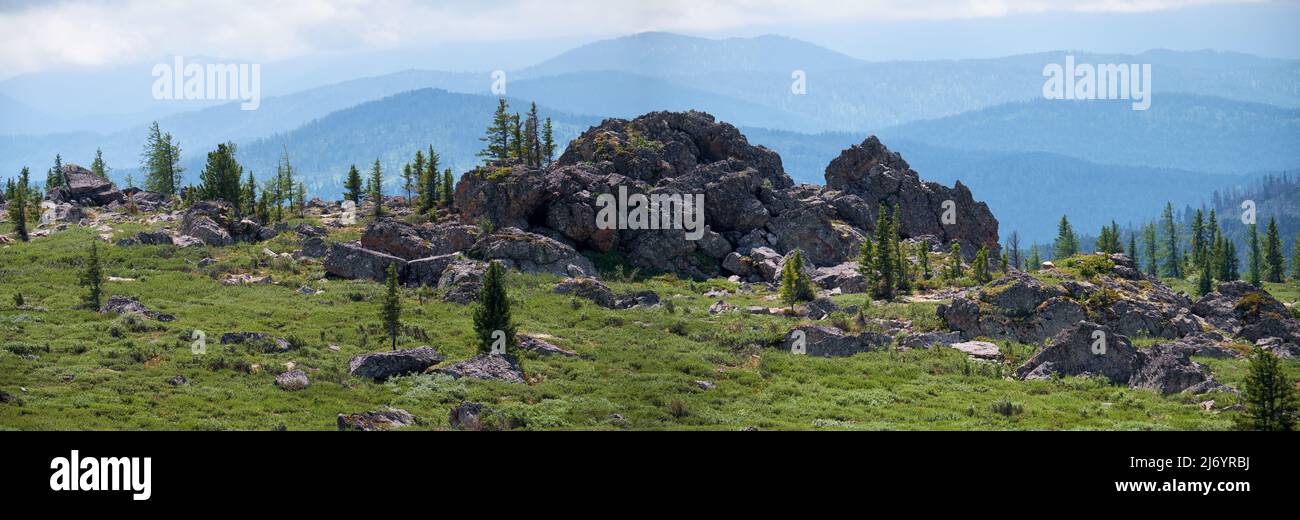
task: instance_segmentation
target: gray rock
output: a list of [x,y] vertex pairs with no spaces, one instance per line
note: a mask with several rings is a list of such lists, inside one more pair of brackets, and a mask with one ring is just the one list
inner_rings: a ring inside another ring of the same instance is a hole
[[485,410],[483,404],[465,401],[449,410],[449,424],[451,428],[455,429],[475,431],[483,430],[482,417],[481,417]]
[[111,296],[100,308],[98,312],[102,314],[111,313],[122,315],[136,315],[165,322],[175,321],[175,316],[156,312],[149,309],[137,300],[132,299],[122,296]]
[[488,260],[501,260],[523,272],[532,273],[548,273],[563,276],[569,276],[576,271],[584,276],[595,276],[596,269],[589,259],[579,254],[572,248],[553,239],[537,234],[524,232],[516,228],[506,228],[479,241],[471,249],[471,256]]
[[482,280],[488,268],[486,263],[473,260],[457,261],[450,262],[438,279],[437,288],[445,291],[442,297],[443,301],[461,304],[467,304],[477,300],[482,287]]
[[406,410],[390,407],[383,410],[348,414],[338,414],[337,419],[337,426],[339,430],[375,431],[385,431],[416,425],[416,418]]
[[842,294],[866,293],[870,291],[867,281],[860,271],[860,264],[856,262],[847,262],[832,266],[814,269],[811,279],[817,286],[828,290],[839,289]]
[[275,376],[275,385],[285,390],[294,391],[308,388],[310,384],[307,374],[300,370],[292,370]]
[[911,349],[922,348],[928,348],[935,345],[948,346],[961,342],[960,334],[956,332],[924,332],[905,336],[898,341],[899,347]]
[[442,255],[413,260],[407,263],[405,283],[414,286],[427,286],[436,287],[446,269],[454,262],[466,260],[464,256],[458,253]]
[[994,361],[1002,359],[1002,355],[998,346],[992,343],[980,341],[970,341],[964,342],[954,343],[949,346],[962,352],[973,358],[978,359]]
[[386,277],[386,272],[389,265],[395,266],[399,279],[405,278],[407,262],[400,258],[383,253],[366,249],[357,244],[351,243],[335,243],[330,246],[329,252],[324,261],[325,268],[328,273],[342,278],[353,279],[366,279],[378,281],[384,281]]
[[264,333],[254,332],[230,332],[222,334],[220,341],[221,344],[230,345],[246,345],[256,350],[264,352],[286,352],[292,349],[292,344],[287,340]]
[[454,378],[470,378],[520,384],[526,383],[523,371],[514,356],[507,354],[502,355],[490,354],[479,354],[466,360],[444,367],[435,369],[434,372],[448,375]]
[[557,346],[537,337],[529,335],[519,334],[517,337],[519,349],[530,351],[546,356],[557,355],[563,357],[576,357],[578,354],[574,351]]
[[784,344],[785,350],[794,350],[799,333],[803,333],[805,355],[821,357],[844,357],[874,350],[880,350],[892,342],[892,338],[887,335],[869,332],[853,335],[847,334],[837,328],[810,324],[803,324],[795,327],[786,334]]
[[554,287],[553,292],[583,298],[591,301],[602,307],[613,308],[615,303],[615,296],[612,290],[598,280],[591,278],[567,278]]
[[426,346],[417,348],[373,353],[360,355],[352,358],[349,363],[349,373],[355,376],[368,378],[378,381],[387,379],[391,377],[421,372],[427,368],[443,361],[443,356],[433,347]]

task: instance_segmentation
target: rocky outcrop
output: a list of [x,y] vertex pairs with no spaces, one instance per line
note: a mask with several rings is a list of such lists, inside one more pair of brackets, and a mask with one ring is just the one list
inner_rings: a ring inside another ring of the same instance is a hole
[[604,308],[617,309],[625,309],[655,305],[660,302],[659,295],[652,291],[646,290],[617,295],[608,286],[593,278],[567,278],[555,286],[552,291],[558,294],[564,294],[582,298],[589,300]]
[[488,268],[488,264],[474,260],[458,260],[450,262],[440,276],[437,283],[437,288],[444,291],[442,299],[444,301],[461,304],[467,304],[477,300],[482,287],[482,280]]
[[349,414],[338,414],[337,419],[337,426],[339,430],[375,431],[385,431],[415,425],[417,420],[411,413],[405,410],[391,407],[383,410]]
[[407,262],[398,257],[367,249],[355,243],[335,243],[330,245],[324,261],[325,271],[332,275],[349,279],[366,279],[378,281],[385,281],[388,267],[393,265],[400,279],[406,277]]
[[165,322],[175,321],[175,316],[169,314],[165,314],[150,310],[137,300],[121,296],[111,296],[100,308],[98,312],[102,314],[111,313],[122,315],[134,315]]
[[[733,125],[718,122],[708,114],[693,112],[652,112],[631,120],[609,119],[579,135],[552,166],[544,169],[526,167],[515,161],[496,161],[466,173],[456,188],[456,208],[465,222],[491,221],[497,228],[514,227],[571,244],[576,250],[617,251],[631,267],[653,272],[671,272],[694,278],[714,277],[728,272],[755,280],[771,281],[751,251],[766,247],[779,257],[795,249],[803,250],[810,267],[832,267],[852,259],[874,225],[876,208],[881,204],[917,205],[905,209],[904,237],[928,234],[962,243],[972,256],[980,244],[997,250],[997,224],[983,203],[974,202],[965,186],[950,188],[920,181],[900,158],[873,162],[873,155],[896,157],[873,139],[847,151],[827,169],[828,187],[794,185],[774,151],[750,144]],[[624,210],[637,205],[640,196],[674,209],[703,195],[703,225],[690,235],[680,226],[597,226],[597,216],[605,206],[596,204],[602,195],[613,195]],[[954,201],[958,224],[943,227],[938,221],[946,201]]]
[[444,255],[413,260],[407,263],[405,276],[404,280],[406,284],[414,286],[437,286],[447,268],[455,262],[468,260],[458,252]]
[[564,276],[595,276],[596,270],[592,262],[571,247],[545,236],[522,231],[516,228],[507,228],[479,240],[471,249],[469,254],[477,259],[502,261],[505,266],[514,268],[527,273],[546,273]]
[[841,264],[816,269],[811,278],[818,287],[829,290],[837,289],[844,294],[865,293],[870,290],[866,279],[860,271],[860,264],[856,262],[847,262]]
[[1190,300],[1157,280],[1131,280],[1107,275],[1097,276],[1090,281],[1068,280],[1057,285],[1046,284],[1027,274],[1016,272],[999,279],[967,296],[955,297],[950,305],[940,306],[939,313],[951,330],[961,332],[964,338],[971,339],[980,336],[1030,343],[1038,342],[1051,337],[1081,321],[1088,320],[1103,324],[1121,334],[1176,338],[1197,332],[1198,327],[1189,310]]
[[892,343],[892,338],[888,335],[870,332],[865,332],[855,335],[848,334],[836,328],[820,325],[805,324],[794,327],[786,334],[783,345],[786,350],[799,354],[801,346],[803,354],[820,357],[844,357],[874,350],[879,350]]
[[361,247],[407,260],[429,257],[435,254],[431,243],[419,234],[414,226],[394,219],[390,217],[383,217],[374,221],[367,227],[362,236],[360,242]]
[[[881,203],[891,210],[896,204],[899,208],[899,232],[904,238],[928,235],[939,237],[944,243],[957,242],[961,244],[963,255],[970,259],[982,245],[999,252],[997,221],[985,203],[975,201],[969,189],[958,181],[952,189],[933,182],[923,182],[899,154],[888,150],[874,135],[860,143],[844,151],[828,165],[825,172],[827,193],[825,197],[833,206],[847,208],[842,213],[847,222],[864,230],[874,230],[874,218]],[[952,210],[954,219],[946,225],[942,217],[947,210]]]
[[275,237],[278,233],[272,228],[265,227],[252,220],[237,218],[235,210],[228,202],[219,201],[200,201],[185,209],[181,217],[181,234],[194,237],[211,246],[227,246],[239,242],[256,242],[268,240]]
[[464,361],[434,370],[434,372],[451,376],[455,378],[470,378],[520,384],[526,383],[523,371],[515,357],[509,354],[479,354]]
[[69,203],[62,203],[56,204],[49,201],[41,202],[41,214],[38,225],[43,226],[55,226],[61,224],[74,224],[78,223],[85,218],[85,214],[80,207]]
[[1187,351],[1165,344],[1158,345],[1141,352],[1131,344],[1126,336],[1119,334],[1104,326],[1085,321],[1073,326],[1054,337],[1046,347],[1033,356],[1014,372],[1018,379],[1049,379],[1055,375],[1070,376],[1093,376],[1104,377],[1112,383],[1138,388],[1150,388],[1166,394],[1188,391],[1195,393],[1203,392],[1217,386],[1204,367],[1190,360]]
[[110,180],[98,176],[84,167],[74,164],[64,164],[60,170],[60,174],[64,182],[62,186],[54,187],[48,190],[47,195],[49,200],[56,203],[70,203],[82,206],[107,206],[115,202],[122,202],[125,197]]
[[1230,334],[1242,337],[1253,343],[1267,338],[1278,338],[1284,343],[1300,345],[1300,321],[1293,318],[1285,305],[1273,297],[1266,291],[1242,281],[1235,281],[1220,284],[1216,290],[1206,295],[1192,306],[1192,312],[1214,326]]
[[360,355],[352,358],[349,363],[349,373],[356,376],[368,378],[378,381],[387,379],[391,377],[421,372],[427,368],[443,361],[443,356],[433,347],[426,346],[417,348],[373,353]]

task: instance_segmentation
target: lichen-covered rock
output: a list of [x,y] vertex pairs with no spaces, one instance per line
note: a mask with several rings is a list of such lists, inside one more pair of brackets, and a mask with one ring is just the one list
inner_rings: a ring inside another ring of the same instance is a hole
[[275,379],[275,385],[285,390],[292,391],[305,389],[310,386],[310,382],[306,373],[301,370],[292,370],[277,375]]
[[389,265],[394,265],[400,280],[406,278],[407,263],[404,259],[376,251],[369,250],[355,243],[335,243],[330,245],[329,250],[324,262],[325,269],[329,274],[343,278],[352,279],[366,279],[383,282],[386,278],[386,273]]
[[467,304],[477,300],[482,287],[482,280],[488,268],[488,263],[473,260],[453,260],[444,270],[438,279],[437,288],[445,291],[442,297],[443,301],[461,304]]
[[385,431],[415,425],[417,420],[411,413],[405,410],[391,407],[382,410],[348,414],[340,413],[337,417],[337,426],[339,430],[378,431]]
[[843,357],[884,348],[892,342],[892,337],[883,334],[866,332],[855,335],[847,334],[837,328],[810,324],[802,324],[791,329],[786,335],[783,345],[786,350],[798,353],[801,342],[804,354],[819,357]]
[[1156,390],[1164,394],[1183,392],[1201,393],[1219,386],[1209,374],[1205,367],[1191,360],[1189,351],[1174,344],[1158,344],[1146,350],[1137,350],[1126,337],[1096,323],[1082,322],[1052,338],[1050,343],[1015,371],[1016,377],[1022,379],[1048,379],[1055,375],[1072,376],[1101,376],[1116,384]]
[[136,315],[165,322],[175,321],[175,316],[169,314],[165,314],[150,310],[137,300],[122,296],[115,295],[110,297],[100,308],[98,312],[102,314],[109,313],[113,313],[121,315]]
[[435,369],[436,373],[446,374],[455,378],[470,378],[520,384],[526,383],[523,371],[515,357],[509,354],[479,354],[466,360],[448,366]]
[[471,256],[487,260],[501,260],[507,265],[528,273],[546,273],[564,276],[594,276],[597,272],[591,261],[570,247],[555,240],[541,235],[525,232],[515,228],[507,228],[481,239],[471,249]]
[[860,265],[857,261],[843,263],[833,266],[818,268],[814,270],[811,279],[817,286],[828,290],[839,289],[842,294],[867,293],[870,289],[866,280],[860,270]]
[[433,347],[426,346],[417,348],[373,353],[360,355],[352,358],[349,363],[349,373],[359,377],[364,377],[376,380],[383,380],[391,377],[421,372],[427,368],[443,361],[443,356]]
[[593,278],[567,278],[554,287],[553,292],[583,298],[591,301],[602,307],[614,308],[615,296],[612,290],[600,281]]
[[517,347],[520,349],[533,352],[543,356],[547,356],[576,357],[578,354],[574,351],[557,346],[539,337],[530,335],[520,334],[517,337],[518,343]]
[[65,202],[83,206],[107,206],[112,203],[123,201],[125,197],[110,180],[96,175],[91,171],[79,165],[70,163],[61,166],[60,173],[65,185],[51,188],[48,193],[49,199],[57,204]]

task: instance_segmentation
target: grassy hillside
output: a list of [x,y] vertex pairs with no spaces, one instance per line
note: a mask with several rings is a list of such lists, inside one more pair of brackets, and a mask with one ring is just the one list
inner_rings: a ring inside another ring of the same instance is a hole
[[[1003,365],[972,361],[953,349],[869,353],[838,359],[811,358],[766,347],[797,322],[795,318],[741,314],[708,315],[706,290],[737,288],[723,279],[700,283],[664,277],[640,281],[609,281],[614,290],[653,289],[672,305],[615,312],[549,292],[557,277],[509,274],[508,283],[520,332],[549,335],[552,342],[580,353],[580,358],[522,358],[530,384],[522,386],[419,374],[379,384],[347,375],[347,361],[356,354],[384,349],[378,334],[380,283],[324,279],[320,265],[263,258],[262,247],[281,253],[297,247],[286,235],[264,244],[180,250],[171,246],[101,247],[106,275],[130,280],[108,282],[106,293],[135,296],[152,309],[178,316],[171,324],[100,314],[76,308],[81,291],[75,282],[93,231],[77,227],[26,243],[0,247],[0,344],[0,389],[19,399],[0,406],[0,429],[334,429],[335,415],[395,406],[414,412],[426,430],[446,427],[448,410],[464,399],[484,403],[517,428],[562,428],[825,429],[1221,429],[1230,427],[1230,414],[1204,411],[1196,402],[1213,397],[1222,408],[1237,399],[1229,394],[1166,397],[1080,378],[1024,382],[1005,379],[1016,360]],[[417,291],[403,292],[405,330],[400,346],[434,345],[453,362],[473,353],[470,308],[434,300],[421,304]],[[217,343],[222,332],[262,331],[293,340],[298,346],[288,353],[269,354]],[[916,331],[938,329],[934,303],[876,303],[866,316],[910,319]],[[281,391],[271,381],[290,362],[309,373],[312,387],[298,392]],[[226,286],[217,281],[225,273],[250,272],[273,275],[277,285]],[[1245,362],[1203,360],[1225,384],[1239,384]],[[775,305],[769,292],[726,296],[735,305]],[[1005,353],[1018,361],[1031,355],[1033,345],[1004,344]],[[191,353],[192,330],[207,332],[206,354]],[[836,296],[841,304],[866,304],[862,295]],[[123,223],[114,233],[122,237],[145,227]],[[356,238],[356,228],[331,234],[332,241]],[[309,297],[295,291],[304,284],[325,290]],[[14,308],[12,293],[22,293],[27,307]],[[182,374],[190,384],[174,387],[166,381]],[[217,264],[198,269],[197,260],[211,256]],[[695,382],[714,381],[718,387],[704,391]]]

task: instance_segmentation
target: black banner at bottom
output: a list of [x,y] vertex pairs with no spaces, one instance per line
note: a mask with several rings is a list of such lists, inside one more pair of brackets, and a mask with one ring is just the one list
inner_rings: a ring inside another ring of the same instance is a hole
[[659,497],[670,489],[675,503],[697,493],[704,497],[756,492],[768,500],[796,499],[803,493],[813,493],[823,505],[867,495],[888,499],[919,492],[943,502],[1013,497],[1016,504],[1129,502],[1193,507],[1286,499],[1295,485],[1290,477],[1299,459],[1288,436],[1256,433],[1096,432],[735,433],[731,434],[645,433],[330,434],[291,432],[8,432],[0,487],[6,505],[56,511],[82,509],[162,512],[173,506],[202,507],[204,513],[244,510],[250,504],[292,501],[297,509],[334,511],[341,502],[362,504],[399,497],[430,497],[457,488],[460,497],[560,493],[567,495],[616,485],[628,493]]

